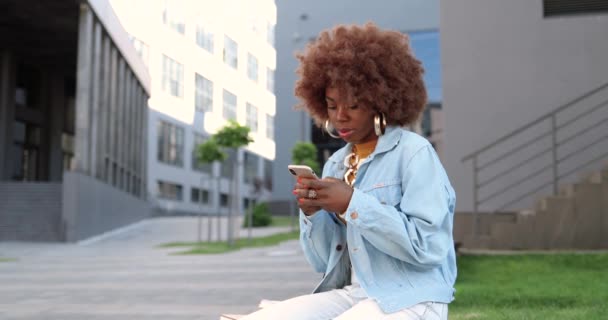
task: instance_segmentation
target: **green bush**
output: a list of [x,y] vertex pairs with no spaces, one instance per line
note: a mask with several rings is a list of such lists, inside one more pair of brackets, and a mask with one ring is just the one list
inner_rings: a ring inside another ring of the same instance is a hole
[[[270,212],[266,203],[259,203],[254,206],[252,217],[253,215],[252,226],[255,227],[260,227],[269,226],[272,222],[272,217]],[[248,222],[249,220],[249,208],[246,213],[243,225],[245,228],[249,226]]]

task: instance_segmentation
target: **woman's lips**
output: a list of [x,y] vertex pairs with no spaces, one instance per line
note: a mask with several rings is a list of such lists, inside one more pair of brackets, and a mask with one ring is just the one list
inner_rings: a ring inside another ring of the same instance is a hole
[[338,132],[339,136],[344,139],[344,138],[348,138],[354,131],[353,129],[339,129]]

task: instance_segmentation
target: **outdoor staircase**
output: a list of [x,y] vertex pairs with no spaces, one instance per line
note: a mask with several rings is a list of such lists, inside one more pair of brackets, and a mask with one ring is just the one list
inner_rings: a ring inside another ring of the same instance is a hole
[[[478,234],[469,233],[462,235],[457,240],[465,249],[532,250],[593,249],[608,249],[608,164],[601,169],[583,177],[578,182],[562,186],[557,196],[547,196],[538,200],[533,210],[523,210],[518,212],[496,213],[480,213],[480,228]],[[473,214],[457,214],[456,223],[470,223],[475,218]]]
[[457,247],[480,249],[546,250],[551,249],[608,249],[608,161],[608,112],[608,83],[604,83],[546,114],[529,122],[466,156],[461,160],[472,164],[473,198],[473,212],[456,212],[454,224],[454,237]]
[[61,230],[62,194],[62,183],[24,182],[0,182],[0,241],[15,241],[19,240],[36,241],[61,241],[63,236]]

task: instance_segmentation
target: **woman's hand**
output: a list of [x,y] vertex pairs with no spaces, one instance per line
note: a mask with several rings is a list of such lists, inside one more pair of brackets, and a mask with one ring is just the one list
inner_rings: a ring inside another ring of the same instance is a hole
[[[323,209],[329,212],[341,213],[347,210],[354,190],[343,181],[335,178],[328,177],[323,179],[308,179],[300,178],[295,186],[294,193],[298,199],[298,204],[305,214],[309,215],[321,209]],[[314,190],[316,197],[312,198],[308,196],[312,193],[308,190]]]

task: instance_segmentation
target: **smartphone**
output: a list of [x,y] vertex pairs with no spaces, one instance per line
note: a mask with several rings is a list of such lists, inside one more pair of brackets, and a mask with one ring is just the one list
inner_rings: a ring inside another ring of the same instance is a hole
[[300,177],[314,179],[318,179],[318,178],[314,171],[309,166],[303,165],[288,165],[288,169],[291,174],[297,177]]

